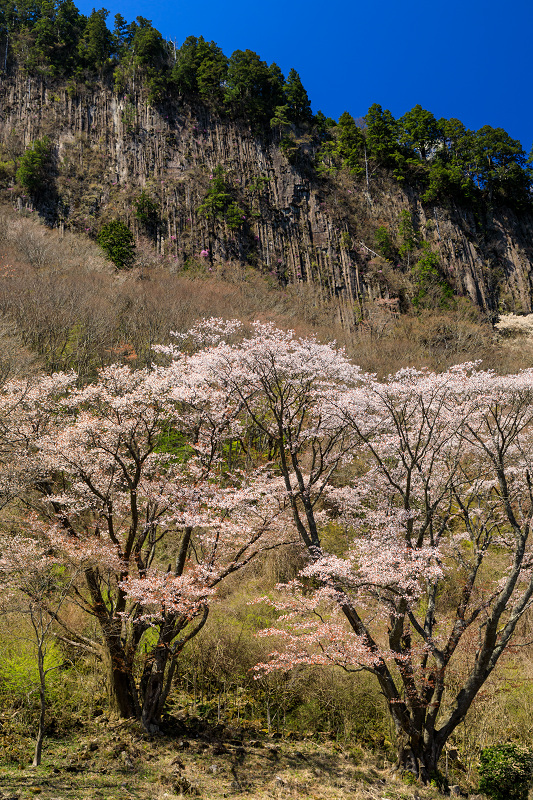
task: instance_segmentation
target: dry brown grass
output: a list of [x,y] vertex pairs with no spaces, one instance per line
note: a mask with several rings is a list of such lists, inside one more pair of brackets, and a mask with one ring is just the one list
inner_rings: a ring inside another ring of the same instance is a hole
[[171,735],[147,738],[135,724],[101,718],[82,731],[73,731],[70,737],[58,738],[48,742],[42,767],[36,769],[4,762],[0,776],[0,789],[8,792],[7,796],[25,800],[37,796],[47,800],[121,800],[128,798],[146,800],[195,796],[206,800],[242,796],[255,800],[266,800],[304,797],[314,800],[435,800],[442,796],[432,787],[409,786],[395,773],[383,757],[366,753],[359,748],[348,750],[333,744],[306,740],[289,742],[237,728],[219,726],[214,735],[206,735],[194,719],[179,721]]
[[212,316],[241,319],[246,322],[256,319],[271,320],[283,328],[294,328],[300,336],[315,332],[324,339],[342,331],[334,323],[335,307],[323,301],[311,286],[292,286],[281,289],[252,269],[235,264],[226,264],[210,271],[205,264],[192,264],[189,270],[173,275],[170,263],[163,263],[147,250],[141,250],[140,266],[130,271],[116,272],[103,257],[99,248],[87,237],[45,229],[35,218],[3,208],[0,214],[0,312],[15,328],[25,345],[38,354],[45,371],[76,369],[83,379],[90,378],[98,367],[118,359],[141,366],[151,361],[153,344],[169,341],[170,330],[184,331],[200,318]]
[[425,367],[439,371],[457,363],[479,359],[492,365],[496,355],[492,328],[475,309],[459,304],[456,310],[428,312],[398,316],[382,308],[371,308],[368,319],[361,324],[352,336],[348,349],[355,362],[368,371],[375,372],[381,377],[392,373],[405,366],[420,368]]
[[[301,336],[315,335],[323,341],[335,339],[362,368],[383,377],[407,365],[441,370],[460,362],[481,359],[484,366],[506,373],[533,364],[533,343],[525,338],[498,340],[489,322],[467,300],[459,299],[453,309],[424,310],[416,314],[398,316],[393,305],[366,302],[362,322],[349,328],[341,324],[341,310],[335,301],[325,300],[318,288],[305,283],[280,287],[270,276],[265,277],[252,268],[235,263],[211,265],[200,260],[191,263],[186,271],[175,273],[171,259],[158,258],[144,242],[139,243],[137,266],[131,271],[116,272],[93,241],[83,235],[47,229],[30,212],[17,212],[6,206],[0,208],[0,312],[20,344],[38,355],[44,370],[76,369],[83,380],[90,378],[98,367],[117,360],[140,366],[151,362],[153,344],[168,341],[170,330],[184,331],[200,318],[213,316],[274,322],[280,327],[293,329]],[[344,319],[352,312],[344,308]]]

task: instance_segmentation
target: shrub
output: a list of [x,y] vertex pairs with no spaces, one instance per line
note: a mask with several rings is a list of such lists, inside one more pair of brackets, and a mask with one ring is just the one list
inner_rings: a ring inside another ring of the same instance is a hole
[[11,160],[4,161],[0,160],[0,184],[10,182],[15,174],[15,163]]
[[379,226],[376,230],[374,236],[374,245],[381,256],[387,260],[393,259],[395,254],[395,249],[388,229],[384,226]]
[[158,206],[146,193],[144,190],[134,202],[135,210],[135,216],[148,233],[153,236],[157,232],[157,228],[159,219]]
[[135,258],[135,243],[133,234],[127,226],[119,220],[113,220],[102,227],[97,237],[98,242],[109,258],[115,265],[118,269],[131,267]]
[[448,282],[441,274],[439,257],[430,247],[427,242],[422,242],[422,251],[418,260],[411,270],[412,275],[417,287],[417,292],[413,299],[413,305],[417,308],[440,306],[445,309],[453,299],[453,292]]
[[528,790],[533,778],[533,752],[521,746],[508,743],[485,748],[481,753],[480,762],[480,778],[479,789],[494,800],[527,800]]
[[29,147],[21,157],[19,167],[16,172],[16,181],[33,196],[40,194],[46,189],[47,183],[47,172],[50,165],[52,150],[52,146],[50,140],[46,136],[41,139],[35,141],[31,147]]
[[213,170],[207,194],[203,202],[198,209],[199,216],[215,219],[224,219],[229,229],[233,230],[237,230],[242,226],[243,222],[246,218],[246,212],[233,199],[232,192],[232,188],[228,183],[223,169],[220,165]]
[[407,209],[403,209],[400,213],[398,219],[398,231],[401,242],[399,249],[399,254],[402,259],[407,259],[407,265],[409,266],[411,254],[415,251],[418,245],[418,237],[413,224],[411,213]]

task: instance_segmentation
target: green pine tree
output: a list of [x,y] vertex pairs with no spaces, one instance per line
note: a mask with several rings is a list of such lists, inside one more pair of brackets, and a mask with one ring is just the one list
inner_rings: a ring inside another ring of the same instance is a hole
[[49,185],[49,172],[51,164],[52,152],[52,145],[50,139],[46,136],[37,140],[25,151],[20,160],[19,166],[16,172],[16,179],[19,185],[25,189],[34,198],[41,197],[46,191]]
[[109,258],[115,265],[119,269],[132,267],[135,257],[135,242],[133,234],[130,230],[122,221],[115,219],[103,226],[97,236],[97,241]]
[[312,114],[310,101],[299,75],[295,69],[291,69],[284,84],[283,88],[286,98],[286,104],[289,110],[288,116],[294,123],[299,124],[307,122],[311,122],[313,116]]

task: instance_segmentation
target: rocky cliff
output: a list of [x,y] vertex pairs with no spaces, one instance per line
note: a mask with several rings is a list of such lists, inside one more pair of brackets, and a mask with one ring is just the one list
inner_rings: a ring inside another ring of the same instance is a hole
[[[412,286],[409,264],[396,264],[381,258],[374,243],[374,230],[383,225],[397,242],[400,213],[407,208],[419,236],[439,255],[441,273],[457,294],[464,294],[494,317],[499,310],[532,312],[533,216],[500,209],[480,213],[451,203],[447,207],[425,206],[413,187],[396,183],[384,174],[372,173],[365,180],[341,172],[320,178],[313,168],[313,156],[320,144],[311,134],[293,131],[291,159],[280,148],[276,132],[267,138],[256,136],[248,126],[217,116],[205,108],[176,102],[154,108],[137,92],[119,95],[102,85],[85,86],[24,77],[21,73],[4,79],[0,87],[0,144],[15,158],[36,139],[47,135],[54,144],[55,160],[48,197],[40,199],[39,208],[51,223],[95,233],[103,221],[118,216],[140,235],[143,231],[135,213],[135,202],[143,189],[157,210],[158,224],[149,236],[168,268],[178,271],[196,261],[209,269],[222,260],[237,259],[270,274],[280,282],[313,282],[325,296],[337,296],[340,317],[347,326],[362,316],[369,301],[408,302]],[[220,166],[237,205],[243,212],[239,226],[200,212],[214,172]],[[20,204],[31,202],[14,186],[5,193]]]

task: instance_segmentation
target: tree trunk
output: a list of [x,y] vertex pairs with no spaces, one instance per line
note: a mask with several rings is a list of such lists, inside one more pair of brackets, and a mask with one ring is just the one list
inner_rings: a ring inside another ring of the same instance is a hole
[[109,684],[108,691],[111,708],[122,718],[134,718],[138,716],[138,706],[135,693],[132,671],[124,652],[122,648],[115,647],[111,649],[108,645],[109,673]]
[[[157,644],[146,657],[139,692],[141,708],[139,716],[146,731],[151,732],[158,729],[163,708],[170,690],[177,659],[179,654],[187,642],[196,636],[203,627],[207,619],[209,607],[205,606],[193,628],[177,642],[175,637],[188,625],[189,621],[187,617],[170,618],[160,632],[160,638]],[[188,538],[185,544],[185,550],[182,546],[182,554],[186,552]],[[181,554],[178,560],[177,571],[181,558]]]
[[44,655],[41,642],[38,647],[39,690],[40,702],[40,710],[39,723],[33,761],[32,766],[36,767],[41,764],[42,748],[44,737],[46,710],[46,675],[44,667]]
[[442,752],[443,746],[432,737],[427,742],[428,737],[419,734],[409,737],[404,735],[399,737],[398,746],[398,759],[396,765],[396,769],[414,774],[423,784],[427,784],[438,775],[438,763]]
[[143,676],[143,681],[141,722],[145,730],[149,733],[151,733],[158,729],[160,718],[162,696],[165,680],[165,671],[170,653],[169,649],[163,644],[159,644],[154,650],[152,656],[146,666]]

